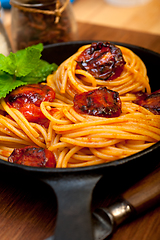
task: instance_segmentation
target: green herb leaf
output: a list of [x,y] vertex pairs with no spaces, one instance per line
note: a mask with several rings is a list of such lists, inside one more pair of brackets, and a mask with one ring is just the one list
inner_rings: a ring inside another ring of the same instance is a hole
[[43,60],[41,60],[37,65],[37,67],[26,76],[23,79],[23,81],[31,84],[45,81],[47,76],[51,73],[55,71],[56,71],[57,67],[58,67],[55,63],[51,64],[50,64],[47,62]]
[[36,45],[20,50],[15,53],[11,53],[6,57],[2,54],[0,54],[0,98],[5,97],[6,95],[17,87],[23,85],[37,83],[47,80],[45,78],[59,67],[55,64],[50,64],[44,60],[40,59],[42,50],[43,50],[43,46],[41,43]]
[[0,54],[0,70],[10,74],[13,75],[14,75],[16,67],[16,56],[11,52],[9,56],[7,57],[6,57],[2,54]]
[[40,59],[42,50],[37,47],[33,46],[22,50],[20,50],[15,54],[16,56],[16,64],[15,75],[18,77],[25,76],[31,72],[33,70],[34,70],[37,65],[38,64],[39,64]]
[[14,81],[13,77],[10,75],[6,73],[2,72],[0,72],[0,98],[5,97],[6,97],[6,95],[17,87],[23,85],[28,84],[24,82],[23,82],[20,80],[18,80]]

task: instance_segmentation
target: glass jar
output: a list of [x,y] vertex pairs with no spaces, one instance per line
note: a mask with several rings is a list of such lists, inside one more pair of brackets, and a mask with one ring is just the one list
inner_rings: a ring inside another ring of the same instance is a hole
[[25,48],[29,46],[34,45],[39,43],[43,43],[43,45],[46,45],[59,42],[65,42],[70,41],[77,40],[77,27],[73,12],[72,7],[70,0],[38,0],[11,0],[12,10],[12,24],[11,28],[13,45],[14,51]]

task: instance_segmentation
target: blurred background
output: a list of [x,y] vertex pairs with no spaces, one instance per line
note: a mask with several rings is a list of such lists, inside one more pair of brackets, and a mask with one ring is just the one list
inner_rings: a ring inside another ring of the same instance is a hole
[[160,35],[160,0],[75,0],[73,4],[74,13],[77,21],[98,24],[103,25],[111,27],[120,28],[138,31],[147,32]]
[[[153,34],[160,35],[160,0],[70,0],[75,18],[77,22],[90,23],[105,26],[136,31],[144,32]],[[2,10],[1,13],[1,17],[6,28],[9,29],[11,22],[11,6],[8,0],[2,0],[1,3]]]
[[[160,0],[71,0],[72,5],[75,17],[77,21],[97,24],[126,29],[140,31],[147,32],[160,35]],[[1,3],[2,7],[5,9],[5,13],[3,16],[4,23],[6,26],[10,24],[11,19],[10,18],[10,5],[8,0],[2,0]]]

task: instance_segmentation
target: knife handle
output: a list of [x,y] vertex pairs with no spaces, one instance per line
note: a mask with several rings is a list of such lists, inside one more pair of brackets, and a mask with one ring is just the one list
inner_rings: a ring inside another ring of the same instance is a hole
[[125,192],[122,195],[122,196],[135,210],[138,214],[150,208],[160,201],[160,167],[159,167],[136,184],[134,185]]

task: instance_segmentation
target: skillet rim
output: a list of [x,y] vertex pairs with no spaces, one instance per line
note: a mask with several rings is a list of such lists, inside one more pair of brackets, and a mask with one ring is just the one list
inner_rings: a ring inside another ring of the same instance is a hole
[[[48,168],[34,167],[16,164],[11,163],[4,160],[0,159],[0,167],[1,165],[17,169],[24,170],[28,172],[41,173],[73,173],[88,172],[96,170],[105,170],[106,168],[113,167],[121,166],[125,164],[125,163],[129,163],[135,160],[148,155],[157,149],[160,148],[160,141],[159,141],[148,148],[124,158],[109,162],[95,165],[82,167],[68,168]],[[53,47],[59,46],[78,45],[82,45],[89,44],[93,42],[103,41],[105,40],[80,40],[78,41],[74,41],[58,43],[50,44],[46,46],[44,46],[44,50]],[[160,54],[152,50],[139,46],[131,44],[120,42],[114,41],[110,41],[111,43],[129,48],[133,48],[136,50],[147,53],[149,55],[154,55],[160,58]]]

